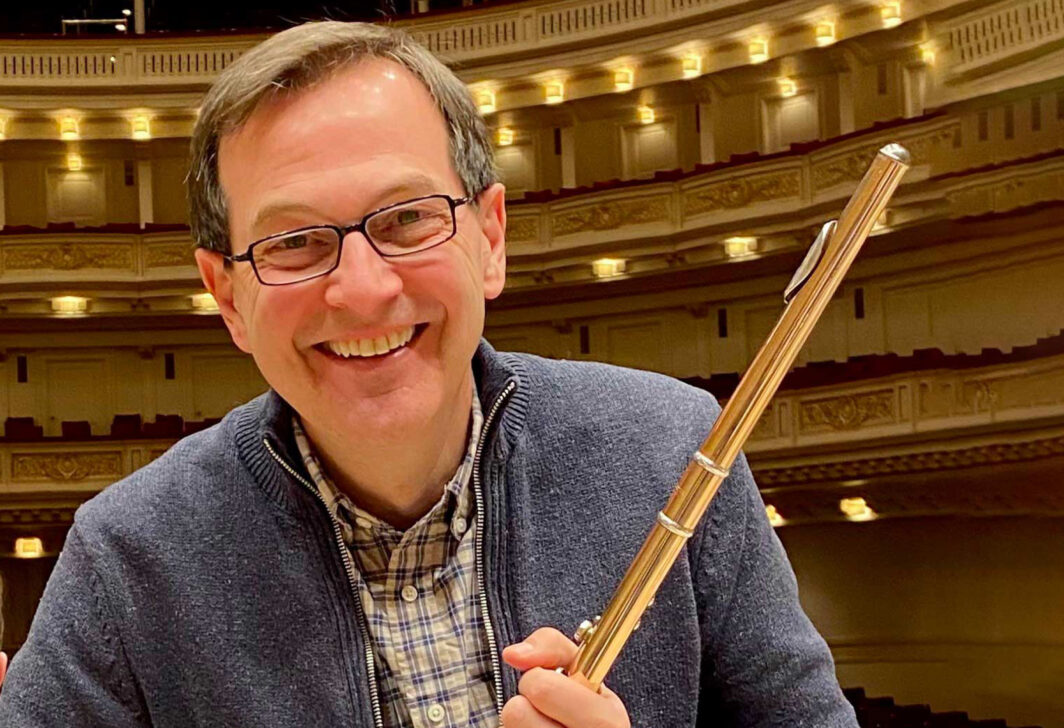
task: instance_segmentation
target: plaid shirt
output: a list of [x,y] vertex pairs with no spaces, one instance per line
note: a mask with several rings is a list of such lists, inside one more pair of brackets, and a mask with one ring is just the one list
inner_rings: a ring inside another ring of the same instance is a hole
[[474,389],[472,400],[472,423],[467,452],[436,505],[408,530],[401,532],[355,505],[328,477],[312,449],[297,415],[292,416],[295,438],[305,466],[342,531],[358,572],[359,593],[374,647],[384,724],[391,727],[440,728],[494,728],[498,723],[489,646],[478,599],[475,565],[475,505],[471,479],[474,456],[483,421],[479,399]]

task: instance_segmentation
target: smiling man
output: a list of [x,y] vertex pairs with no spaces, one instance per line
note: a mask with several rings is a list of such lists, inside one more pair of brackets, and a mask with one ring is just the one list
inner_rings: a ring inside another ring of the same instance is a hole
[[400,31],[368,24],[318,23],[280,33],[231,65],[207,96],[194,136],[190,196],[197,265],[237,346],[252,356],[271,389],[81,508],[0,703],[0,724],[21,726],[362,726],[568,728],[647,726],[856,726],[835,680],[830,655],[798,604],[794,580],[744,461],[737,465],[600,693],[553,670],[569,663],[577,647],[556,628],[571,629],[606,600],[718,409],[710,396],[664,377],[605,366],[499,353],[482,341],[485,301],[501,294],[505,279],[505,207],[484,125],[461,81]]

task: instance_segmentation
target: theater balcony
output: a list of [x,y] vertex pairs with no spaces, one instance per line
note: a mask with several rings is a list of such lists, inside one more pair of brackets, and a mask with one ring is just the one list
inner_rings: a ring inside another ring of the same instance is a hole
[[[843,2],[722,0],[527,0],[448,8],[429,0],[393,21],[444,58],[467,84],[490,130],[507,196],[508,287],[487,309],[486,337],[498,348],[648,369],[678,377],[725,400],[783,309],[782,292],[822,223],[837,216],[878,147],[901,142],[914,163],[746,448],[771,520],[796,569],[805,607],[832,647],[842,684],[938,711],[1064,728],[1060,680],[1064,553],[1064,46],[1064,5],[1058,0],[855,0]],[[143,33],[0,37],[0,423],[0,570],[16,585],[4,648],[17,650],[77,505],[267,387],[251,359],[235,348],[193,264],[184,188],[188,143],[202,95],[219,73],[273,30],[172,32],[150,27]],[[860,697],[871,725],[897,709]]]

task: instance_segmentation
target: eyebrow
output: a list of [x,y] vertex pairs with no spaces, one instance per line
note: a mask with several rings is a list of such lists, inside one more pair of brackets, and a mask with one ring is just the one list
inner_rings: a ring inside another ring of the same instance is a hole
[[[419,172],[411,174],[399,179],[376,193],[372,199],[380,201],[402,193],[407,193],[415,196],[436,192],[441,186],[439,182],[428,175]],[[275,216],[282,214],[301,213],[309,216],[326,217],[314,206],[306,203],[277,200],[266,204],[256,213],[251,226],[251,230],[256,230],[266,221]],[[373,204],[364,214],[379,208],[382,204]]]

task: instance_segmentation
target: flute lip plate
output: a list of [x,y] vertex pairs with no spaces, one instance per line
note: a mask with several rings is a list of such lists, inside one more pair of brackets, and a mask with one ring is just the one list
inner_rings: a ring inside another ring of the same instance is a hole
[[880,149],[879,153],[884,155],[898,162],[907,166],[911,164],[911,156],[908,150],[900,144],[894,143],[890,143]]

